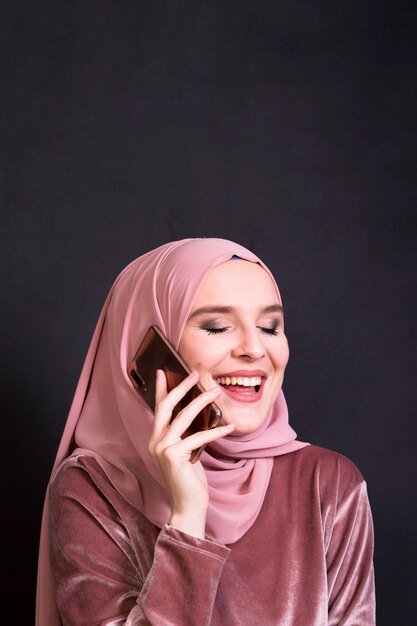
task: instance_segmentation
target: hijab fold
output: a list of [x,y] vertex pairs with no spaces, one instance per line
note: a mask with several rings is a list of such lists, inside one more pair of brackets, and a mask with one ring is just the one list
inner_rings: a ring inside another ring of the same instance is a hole
[[[97,323],[76,390],[55,461],[46,497],[42,523],[38,573],[37,610],[37,626],[60,626],[60,620],[55,601],[49,561],[48,520],[48,491],[54,476],[63,460],[72,454],[83,454],[95,457],[116,490],[151,522],[162,528],[170,516],[169,496],[155,465],[147,451],[147,447],[152,427],[153,415],[133,387],[127,375],[127,368],[150,325],[157,325],[177,349],[183,329],[198,293],[206,277],[214,267],[235,257],[260,264],[272,279],[281,303],[279,290],[271,273],[258,257],[238,244],[221,239],[186,239],[164,245],[136,259],[121,272],[110,290]],[[211,444],[202,454],[200,459],[205,469],[209,486],[209,507],[207,519],[207,536],[225,544],[232,544],[242,536],[255,521],[263,502],[273,466],[273,457],[291,452],[309,444],[296,441],[296,434],[289,425],[286,402],[282,390],[263,425],[250,435],[226,437]]]

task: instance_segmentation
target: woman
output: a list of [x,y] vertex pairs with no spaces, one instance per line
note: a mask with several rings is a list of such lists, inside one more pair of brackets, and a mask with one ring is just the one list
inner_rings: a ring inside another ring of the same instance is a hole
[[[299,442],[289,424],[286,405],[281,386],[288,355],[280,294],[271,273],[255,255],[235,243],[219,239],[193,239],[169,243],[137,259],[120,274],[108,296],[94,334],[59,449],[45,504],[39,564],[37,626],[96,624],[109,626],[126,625],[227,626],[251,624],[305,626],[374,624],[373,539],[371,516],[363,477],[351,462],[337,453]],[[157,371],[155,416],[151,413],[131,384],[126,370],[149,326],[158,325],[194,372],[168,394],[163,372]],[[203,406],[214,401],[222,409],[223,421],[219,428],[180,438]],[[173,408],[198,379],[207,391],[171,421]],[[197,463],[190,464],[191,450],[208,444]]]

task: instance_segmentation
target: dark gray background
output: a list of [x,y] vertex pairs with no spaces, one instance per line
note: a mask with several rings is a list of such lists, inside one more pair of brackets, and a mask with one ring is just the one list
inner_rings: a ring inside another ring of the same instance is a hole
[[274,271],[283,294],[291,353],[285,384],[291,420],[300,438],[343,452],[359,465],[368,483],[376,530],[376,573],[380,626],[411,625],[416,616],[416,493],[414,477],[416,452],[416,242],[416,118],[417,90],[414,3],[354,1],[163,1],[8,2],[1,41],[3,94],[2,189],[5,209],[2,213],[2,406],[2,514],[8,559],[2,570],[3,614],[17,610],[17,624],[32,623],[38,536],[43,494],[86,350],[104,298],[115,276],[133,258],[165,241],[191,236],[218,236],[233,239],[253,249]]

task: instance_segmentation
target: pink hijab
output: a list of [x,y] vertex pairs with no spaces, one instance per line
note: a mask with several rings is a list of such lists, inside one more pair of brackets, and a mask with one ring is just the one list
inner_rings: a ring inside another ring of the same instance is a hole
[[[126,369],[149,326],[154,323],[162,330],[174,346],[178,347],[184,326],[197,295],[206,277],[213,268],[235,256],[261,265],[273,280],[280,301],[279,291],[271,272],[255,255],[238,244],[222,239],[187,239],[166,244],[136,259],[121,272],[111,289],[100,315],[83,367],[52,472],[52,479],[62,461],[73,453],[94,456],[118,492],[157,526],[162,527],[170,517],[169,497],[159,474],[147,451],[153,416],[130,383]],[[238,540],[255,521],[263,501],[273,467],[273,457],[291,452],[309,444],[296,441],[296,434],[289,425],[287,406],[281,390],[272,411],[263,425],[253,434],[237,437],[229,436],[213,444],[202,453],[201,460],[208,478],[210,501],[207,522],[207,535],[224,544],[230,544]],[[47,492],[42,523],[38,576],[37,605],[37,626],[57,626],[61,623],[55,602],[49,562],[48,523],[48,496]]]

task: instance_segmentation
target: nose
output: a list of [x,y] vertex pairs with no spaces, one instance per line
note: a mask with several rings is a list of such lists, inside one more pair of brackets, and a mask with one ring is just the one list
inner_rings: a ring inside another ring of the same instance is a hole
[[265,354],[265,349],[260,332],[256,327],[249,327],[241,330],[238,335],[236,343],[232,351],[232,356],[250,361],[260,360]]

